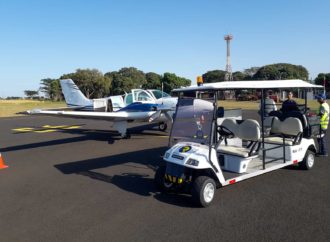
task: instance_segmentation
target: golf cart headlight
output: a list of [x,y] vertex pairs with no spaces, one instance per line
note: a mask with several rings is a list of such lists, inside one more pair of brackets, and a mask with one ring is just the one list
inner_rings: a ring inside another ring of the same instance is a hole
[[189,160],[185,163],[188,165],[197,166],[199,165],[199,161],[194,159],[188,159]]
[[168,158],[170,155],[169,151],[168,153],[167,151],[165,154],[165,159],[169,159]]

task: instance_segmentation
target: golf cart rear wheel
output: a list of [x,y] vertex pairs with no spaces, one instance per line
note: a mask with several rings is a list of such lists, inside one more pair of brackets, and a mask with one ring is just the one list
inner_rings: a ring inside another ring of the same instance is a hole
[[198,177],[197,177],[193,184],[192,189],[192,197],[195,203],[200,206],[204,207],[208,207],[210,205],[213,200],[215,194],[216,186],[216,185],[213,179],[209,177],[205,176],[200,176]]
[[159,124],[159,130],[162,131],[166,131],[167,127],[167,124],[164,122],[160,123]]
[[315,156],[314,152],[310,151],[312,150],[307,150],[307,151],[303,160],[300,164],[300,167],[305,170],[309,170],[313,168],[315,161]]
[[161,191],[165,191],[166,192],[171,190],[172,188],[173,190],[173,184],[166,181],[165,178],[166,166],[160,166],[156,171],[155,175],[154,180],[156,187],[157,188]]

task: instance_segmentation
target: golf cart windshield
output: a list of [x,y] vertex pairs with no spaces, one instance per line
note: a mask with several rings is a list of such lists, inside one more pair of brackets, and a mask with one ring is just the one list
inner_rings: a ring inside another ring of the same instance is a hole
[[199,99],[190,98],[178,99],[178,105],[171,133],[170,144],[174,144],[178,142],[184,141],[193,142],[204,144],[209,144],[212,125],[214,107],[212,102],[207,101]]

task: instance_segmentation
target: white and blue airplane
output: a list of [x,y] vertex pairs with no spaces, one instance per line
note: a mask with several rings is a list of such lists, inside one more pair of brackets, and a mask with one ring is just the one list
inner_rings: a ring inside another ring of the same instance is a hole
[[[127,131],[128,122],[150,122],[159,124],[159,130],[164,131],[167,129],[167,123],[173,121],[172,117],[175,111],[177,99],[167,95],[157,99],[155,96],[151,97],[152,90],[133,89],[131,94],[125,94],[124,97],[120,96],[112,96],[101,99],[87,99],[70,78],[66,80],[61,80],[62,89],[68,108],[64,109],[35,109],[26,111],[27,114],[38,115],[47,115],[76,118],[107,120],[112,121],[113,123],[112,127],[119,132],[123,138],[128,138],[131,136]],[[145,95],[149,93],[149,97]]]
[[142,103],[146,103],[161,104],[174,110],[176,106],[177,102],[177,98],[173,97],[166,93],[162,91],[155,89],[132,89],[130,93],[125,93],[124,95],[110,96],[105,98],[93,99],[89,99],[85,97],[85,96],[71,79],[67,79],[63,80],[60,80],[61,87],[67,106],[73,109],[83,111],[101,111],[108,112],[117,111],[122,108],[130,104],[137,102]]

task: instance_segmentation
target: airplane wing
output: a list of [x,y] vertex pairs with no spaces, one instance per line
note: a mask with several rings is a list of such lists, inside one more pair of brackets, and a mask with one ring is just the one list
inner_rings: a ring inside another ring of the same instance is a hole
[[25,112],[26,114],[39,115],[56,116],[76,118],[99,119],[111,121],[131,121],[135,120],[140,121],[147,121],[153,114],[157,112],[157,111],[135,112],[118,111],[116,112],[99,112],[77,111],[72,111],[56,110],[52,110],[32,109],[34,110],[29,110]]
[[36,109],[26,111],[25,114],[36,115],[57,116],[61,117],[80,118],[89,119],[104,120],[113,121],[113,127],[124,137],[129,137],[129,134],[127,132],[127,123],[132,121],[139,122],[157,122],[160,124],[168,121],[172,121],[172,116],[167,112],[173,112],[173,110],[156,104],[146,104],[134,103],[118,111],[112,112],[99,112],[77,111],[56,110]]

